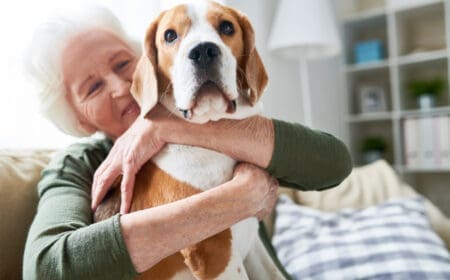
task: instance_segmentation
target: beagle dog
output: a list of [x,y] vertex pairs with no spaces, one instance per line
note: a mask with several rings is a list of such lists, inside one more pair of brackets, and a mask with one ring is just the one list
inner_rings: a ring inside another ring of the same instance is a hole
[[[211,1],[201,1],[197,0],[164,11],[149,27],[146,33],[143,54],[138,63],[134,76],[131,91],[141,108],[141,115],[145,116],[157,102],[162,103],[170,112],[190,122],[203,123],[224,118],[233,119],[240,119],[259,114],[262,108],[259,100],[268,80],[266,72],[255,46],[254,32],[246,16],[235,10]],[[231,179],[236,161],[226,155],[198,147],[169,144],[150,161],[144,165],[137,175],[131,209],[133,211],[156,206],[178,200],[217,186]],[[141,275],[139,279],[249,279],[242,263],[257,236],[258,221],[254,218],[249,218],[218,234],[168,257]],[[95,220],[101,220],[118,212],[120,201],[120,189],[99,206],[95,215]]]

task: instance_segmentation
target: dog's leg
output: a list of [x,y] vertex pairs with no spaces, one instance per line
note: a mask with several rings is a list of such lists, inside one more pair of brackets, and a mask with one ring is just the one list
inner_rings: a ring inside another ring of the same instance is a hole
[[238,279],[248,279],[247,273],[243,264],[244,259],[248,254],[253,245],[258,233],[258,222],[256,218],[248,218],[236,224],[231,227],[232,237],[232,256],[230,261],[225,271],[216,278],[217,280]]
[[225,271],[215,278],[217,280],[240,279],[248,279],[248,275],[243,264],[243,261],[248,254],[253,245],[258,233],[258,222],[256,218],[248,218],[232,226],[231,230],[232,232],[232,254],[231,259],[226,268]]
[[195,277],[200,280],[221,279],[248,279],[243,264],[242,260],[238,261],[240,258],[239,254],[232,247],[232,239],[231,230],[228,229],[199,243],[190,247],[181,250],[181,254],[184,256],[186,265],[190,268]]
[[233,248],[239,253],[241,258],[243,259],[247,256],[255,241],[258,237],[258,221],[255,217],[251,217],[241,221],[235,224],[231,227],[233,239],[232,240]]
[[236,279],[247,280],[249,279],[242,259],[238,250],[234,249],[232,254],[231,259],[226,268],[222,273],[215,278],[215,280],[223,280]]

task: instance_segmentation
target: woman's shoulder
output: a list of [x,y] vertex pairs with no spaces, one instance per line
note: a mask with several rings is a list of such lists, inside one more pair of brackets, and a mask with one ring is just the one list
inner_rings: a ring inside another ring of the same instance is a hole
[[82,139],[55,153],[46,169],[49,170],[62,170],[70,167],[78,169],[81,168],[96,169],[101,162],[105,159],[111,148],[113,143],[110,139],[104,136],[99,136],[94,136]]
[[47,166],[42,173],[41,179],[38,185],[39,193],[41,195],[48,190],[56,187],[67,186],[86,189],[90,188],[92,177],[96,169],[106,157],[112,146],[112,141],[105,137],[89,137],[72,144],[65,148],[55,153]]
[[113,142],[108,138],[102,135],[93,135],[95,136],[88,137],[81,139],[76,142],[71,144],[67,147],[55,153],[53,160],[58,159],[64,158],[68,156],[74,157],[76,158],[80,158],[87,155],[91,155],[98,154],[105,157],[109,152],[112,147]]

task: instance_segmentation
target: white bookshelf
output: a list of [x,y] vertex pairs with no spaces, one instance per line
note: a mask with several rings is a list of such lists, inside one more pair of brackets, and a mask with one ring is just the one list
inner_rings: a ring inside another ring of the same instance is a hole
[[[344,53],[342,75],[343,79],[344,107],[346,125],[351,153],[356,165],[364,164],[361,149],[362,138],[369,136],[382,136],[389,145],[385,157],[396,168],[398,172],[412,183],[417,182],[426,183],[426,178],[436,174],[450,182],[450,168],[411,168],[406,165],[403,136],[403,121],[408,118],[419,118],[444,115],[450,115],[450,80],[449,76],[450,54],[450,0],[338,0],[338,15],[340,19]],[[420,110],[408,91],[407,86],[408,82],[415,78],[433,78],[442,77],[446,82],[446,88],[437,101],[436,107],[426,111]],[[385,112],[369,113],[361,113],[359,106],[359,86],[369,84],[384,88],[388,108]],[[354,64],[353,47],[358,41],[380,39],[385,49],[385,58],[379,61],[360,64]],[[450,194],[450,183],[448,191]]]

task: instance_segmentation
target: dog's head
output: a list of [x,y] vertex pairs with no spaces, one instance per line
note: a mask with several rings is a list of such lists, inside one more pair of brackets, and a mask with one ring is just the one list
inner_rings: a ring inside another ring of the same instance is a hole
[[137,66],[131,91],[141,107],[141,114],[146,115],[151,108],[159,101],[174,113],[191,121],[201,123],[222,118],[233,117],[243,108],[256,105],[268,81],[266,72],[255,46],[254,32],[246,16],[237,11],[214,2],[197,0],[190,3],[177,6],[162,13],[148,28],[145,39],[143,54]]

